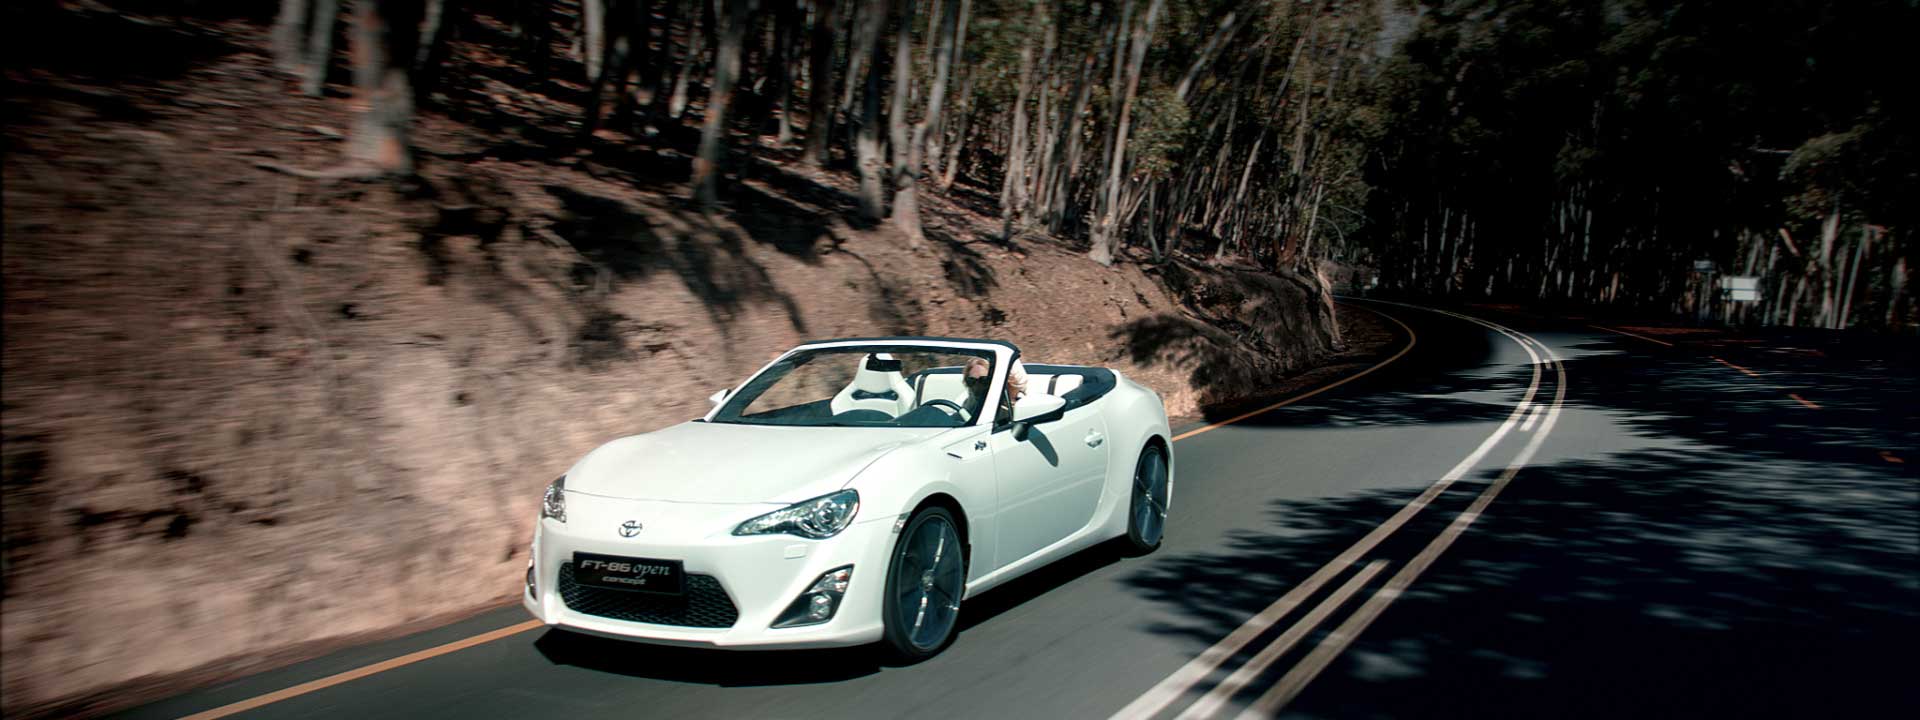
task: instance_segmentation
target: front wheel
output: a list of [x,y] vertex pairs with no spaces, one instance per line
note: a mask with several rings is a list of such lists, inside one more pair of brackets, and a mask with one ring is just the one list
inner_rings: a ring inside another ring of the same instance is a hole
[[965,580],[964,551],[953,515],[942,507],[928,507],[916,513],[905,526],[896,543],[888,573],[883,610],[884,631],[883,643],[897,659],[909,663],[919,662],[937,654],[951,642],[957,622]]
[[1141,453],[1133,478],[1127,537],[1131,549],[1138,554],[1150,553],[1158,548],[1163,538],[1171,482],[1165,450],[1156,444],[1147,446]]

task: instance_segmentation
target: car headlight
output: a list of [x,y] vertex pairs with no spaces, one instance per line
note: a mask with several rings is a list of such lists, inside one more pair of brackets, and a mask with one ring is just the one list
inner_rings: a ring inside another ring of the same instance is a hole
[[564,489],[565,476],[563,475],[554,481],[546,488],[542,506],[541,515],[542,519],[551,518],[563,523],[566,522],[565,496]]
[[856,490],[848,489],[802,502],[746,521],[734,529],[733,534],[737,536],[768,534],[789,534],[812,539],[824,539],[839,533],[850,524],[859,507],[859,496]]

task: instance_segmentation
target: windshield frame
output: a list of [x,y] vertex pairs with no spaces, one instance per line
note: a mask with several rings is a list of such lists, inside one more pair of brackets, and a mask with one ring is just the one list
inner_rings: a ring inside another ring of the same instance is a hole
[[[887,425],[801,425],[755,422],[738,419],[718,420],[724,411],[734,409],[745,392],[795,355],[819,352],[845,353],[849,356],[870,353],[934,353],[977,357],[988,360],[992,368],[992,381],[982,408],[997,408],[1005,391],[1005,376],[1020,353],[1009,344],[944,340],[862,338],[801,345],[781,354],[755,372],[744,382],[729,390],[725,400],[713,406],[700,421],[717,424],[769,427],[825,428],[862,428],[940,430],[991,426],[995,413],[986,410],[963,424],[946,427]],[[768,380],[769,384],[784,379],[786,372],[780,371],[781,377]]]

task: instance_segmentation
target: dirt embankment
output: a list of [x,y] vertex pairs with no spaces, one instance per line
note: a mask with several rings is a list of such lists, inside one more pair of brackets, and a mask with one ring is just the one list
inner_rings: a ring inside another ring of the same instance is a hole
[[546,155],[530,137],[442,111],[420,118],[421,179],[406,184],[327,184],[264,172],[260,159],[323,167],[337,154],[348,102],[299,98],[271,70],[257,26],[236,22],[192,64],[109,78],[64,68],[10,70],[4,179],[4,618],[0,625],[1,684],[8,713],[70,699],[116,684],[210,666],[229,672],[279,649],[386,630],[503,601],[515,594],[541,486],[597,443],[690,419],[707,409],[704,398],[802,339],[890,334],[981,336],[1015,340],[1030,360],[1112,366],[1159,391],[1175,414],[1238,396],[1327,358],[1339,344],[1330,300],[1313,282],[1188,264],[1098,266],[1049,237],[999,244],[974,190],[926,200],[930,239],[917,247],[885,228],[851,229],[846,177],[762,164],[740,181],[724,212],[706,216],[677,201],[683,156]]

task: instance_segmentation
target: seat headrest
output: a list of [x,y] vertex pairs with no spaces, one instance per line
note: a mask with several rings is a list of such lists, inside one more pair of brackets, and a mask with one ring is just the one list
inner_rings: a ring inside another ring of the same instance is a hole
[[897,368],[900,362],[889,358],[882,358],[878,355],[868,355],[862,362],[860,367],[855,373],[850,385],[853,389],[873,394],[888,393],[893,390],[893,380],[898,377],[898,369],[890,371],[875,369],[876,364],[882,367],[890,365]]

